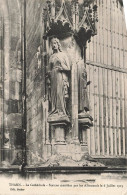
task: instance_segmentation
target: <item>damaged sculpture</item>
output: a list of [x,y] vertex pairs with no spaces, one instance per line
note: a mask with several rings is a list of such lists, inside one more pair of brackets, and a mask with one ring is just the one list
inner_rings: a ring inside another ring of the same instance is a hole
[[[49,138],[48,146],[51,147],[51,151],[47,157],[41,165],[41,166],[46,167],[66,167],[66,169],[70,167],[82,168],[87,167],[95,167],[100,169],[105,169],[104,165],[100,163],[95,161],[89,154],[88,150],[87,137],[87,132],[90,131],[90,127],[93,125],[92,121],[92,117],[89,112],[89,103],[87,89],[87,85],[91,82],[87,82],[86,61],[85,52],[86,54],[86,44],[89,39],[96,34],[96,29],[95,24],[97,20],[97,13],[96,6],[93,6],[94,21],[86,8],[85,8],[84,14],[88,17],[79,18],[79,1],[72,1],[72,7],[71,5],[72,13],[72,21],[70,21],[68,15],[65,1],[62,1],[59,11],[52,4],[51,1],[48,1],[48,5],[44,10],[45,33],[44,40],[44,45],[47,45],[46,51],[48,55],[46,62],[46,76],[48,83],[48,88],[46,96],[49,104],[48,103],[49,107],[47,113],[47,121],[49,124],[49,128],[48,132]],[[71,53],[69,53],[69,48],[71,48]],[[90,25],[88,21],[90,21]]]
[[66,103],[69,97],[68,90],[69,86],[68,77],[67,73],[70,71],[69,62],[66,55],[62,52],[61,46],[59,41],[57,38],[53,38],[51,42],[53,53],[50,57],[49,62],[49,69],[48,74],[50,79],[51,85],[51,110],[50,117],[54,116],[56,115],[57,117],[62,116],[64,116],[69,119],[67,116],[67,108]]

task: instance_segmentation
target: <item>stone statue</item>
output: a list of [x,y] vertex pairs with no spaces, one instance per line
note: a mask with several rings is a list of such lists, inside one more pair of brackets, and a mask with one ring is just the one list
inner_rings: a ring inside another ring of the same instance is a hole
[[48,75],[50,82],[51,87],[50,89],[51,93],[50,97],[51,105],[51,109],[50,116],[55,114],[60,115],[67,115],[67,105],[66,107],[67,100],[69,97],[68,90],[69,86],[68,77],[68,73],[70,70],[69,62],[67,56],[63,51],[62,53],[61,45],[58,38],[54,38],[51,40],[51,44],[53,52],[53,53],[50,57],[49,62],[49,66]]
[[78,106],[79,104],[78,108],[79,106],[79,113],[85,112],[89,111],[89,103],[88,99],[87,86],[88,85],[87,80],[87,74],[86,70],[84,66],[84,62],[83,60],[79,60],[77,63],[78,67],[78,90],[79,102]]

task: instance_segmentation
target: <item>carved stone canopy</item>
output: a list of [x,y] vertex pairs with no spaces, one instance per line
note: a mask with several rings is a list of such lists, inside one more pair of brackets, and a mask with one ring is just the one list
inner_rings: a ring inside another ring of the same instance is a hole
[[[93,0],[85,0],[81,3],[80,4],[78,0],[67,1],[63,0],[62,1],[54,0],[48,0],[44,9],[43,16],[45,28],[45,38],[48,37],[56,36],[59,38],[67,36],[68,34],[72,34],[76,36],[77,40],[84,44],[85,42],[90,40],[91,36],[94,36],[96,33],[96,23],[98,19],[97,18],[97,7]],[[79,40],[78,36],[82,40]]]

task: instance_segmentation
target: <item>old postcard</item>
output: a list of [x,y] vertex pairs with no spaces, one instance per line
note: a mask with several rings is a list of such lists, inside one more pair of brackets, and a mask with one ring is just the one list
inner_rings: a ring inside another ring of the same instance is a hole
[[14,194],[47,195],[66,194],[70,195],[87,194],[116,194],[127,195],[127,96],[127,32],[124,9],[124,2],[121,0],[0,0],[0,108],[0,194]]

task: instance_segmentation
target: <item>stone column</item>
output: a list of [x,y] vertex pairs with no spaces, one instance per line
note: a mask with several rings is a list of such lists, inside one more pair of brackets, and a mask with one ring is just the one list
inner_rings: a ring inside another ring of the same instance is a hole
[[[3,158],[2,161],[2,166],[8,167],[10,163],[10,159],[8,153],[9,155],[9,146],[8,142],[5,141],[5,135],[7,132],[9,136],[7,125],[6,122],[7,122],[7,118],[8,114],[6,108],[8,105],[7,106],[7,102],[9,99],[9,84],[10,76],[9,74],[10,64],[9,60],[10,56],[10,40],[9,23],[9,18],[8,11],[6,9],[6,5],[3,4],[3,5],[5,9],[5,13],[6,13],[4,17],[4,39],[3,37],[4,46],[3,51],[4,49],[4,58],[3,62],[4,66],[4,92],[3,96],[4,96],[3,100],[4,108],[3,113],[4,111],[3,118],[4,122],[3,127],[3,147],[2,153]],[[9,138],[8,139],[9,141]]]
[[92,120],[93,120],[91,116],[87,114],[84,114],[84,116],[82,116],[82,119],[80,114],[79,119],[79,124],[80,138],[81,148],[85,156],[88,156],[89,155],[88,151],[87,136],[87,130],[91,130],[88,128],[93,125]]
[[72,139],[77,142],[79,142],[78,135],[79,134],[78,129],[78,82],[77,73],[78,75],[77,70],[77,64],[75,63],[73,63],[72,66],[71,79],[72,77],[72,137],[73,135]]

